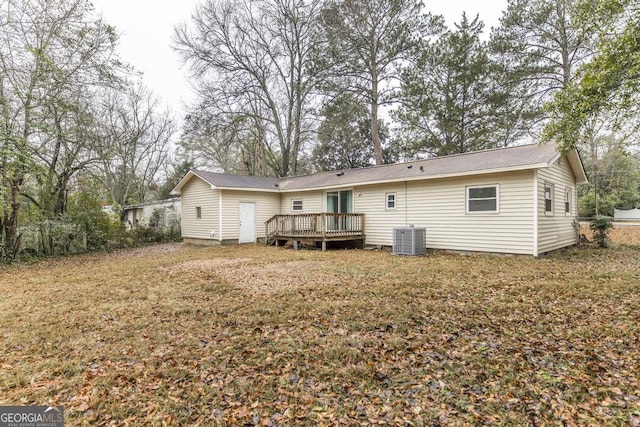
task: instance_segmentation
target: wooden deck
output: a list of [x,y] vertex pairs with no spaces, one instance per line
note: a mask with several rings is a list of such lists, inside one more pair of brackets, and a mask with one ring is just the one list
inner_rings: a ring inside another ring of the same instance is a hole
[[276,215],[265,222],[266,232],[266,244],[273,244],[278,245],[285,242],[293,242],[295,248],[301,242],[321,243],[322,250],[326,250],[326,242],[335,241],[342,242],[364,240],[365,236],[364,223],[364,214],[346,213],[312,213],[306,214]]

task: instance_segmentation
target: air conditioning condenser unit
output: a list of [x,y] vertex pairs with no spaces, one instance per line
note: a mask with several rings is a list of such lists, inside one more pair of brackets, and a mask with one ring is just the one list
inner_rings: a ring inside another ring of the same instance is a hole
[[408,255],[413,256],[426,254],[426,228],[406,227],[393,228],[393,255]]

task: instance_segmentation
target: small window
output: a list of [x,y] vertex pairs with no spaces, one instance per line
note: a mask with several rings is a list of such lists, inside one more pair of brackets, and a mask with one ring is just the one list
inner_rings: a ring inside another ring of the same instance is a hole
[[396,193],[386,193],[386,209],[395,209],[396,207]]
[[167,218],[166,212],[166,208],[163,208],[159,210],[159,223],[161,227],[165,227],[167,225],[167,221],[166,216]]
[[553,196],[554,188],[552,184],[548,184],[546,182],[544,188],[545,210],[545,214],[553,215]]
[[150,225],[155,228],[162,228],[166,226],[166,208],[157,208],[159,209],[154,209],[154,210],[150,219]]
[[570,214],[571,212],[571,190],[569,189],[567,189],[565,195],[565,214]]
[[467,213],[473,213],[477,212],[488,213],[497,213],[499,204],[498,199],[499,188],[498,185],[493,185],[489,186],[481,186],[467,187]]
[[292,200],[292,211],[303,211],[303,201],[301,200]]
[[194,208],[196,209],[196,219],[201,219],[202,217],[201,207],[197,206],[199,207]]

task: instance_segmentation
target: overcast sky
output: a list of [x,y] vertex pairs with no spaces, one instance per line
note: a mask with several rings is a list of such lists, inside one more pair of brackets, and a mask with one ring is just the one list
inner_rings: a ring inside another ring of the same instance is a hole
[[[189,86],[185,79],[185,75],[177,56],[170,46],[174,26],[178,23],[188,21],[192,10],[198,0],[93,0],[95,7],[108,23],[116,27],[121,36],[119,50],[122,59],[135,67],[137,71],[142,72],[144,83],[168,105],[174,109],[178,119],[184,115],[183,104],[191,99]],[[485,32],[497,25],[502,11],[506,6],[507,0],[480,1],[476,0],[445,0],[433,1],[425,0],[426,7],[431,13],[444,15],[448,25],[459,20],[464,10],[471,19],[478,13],[485,24]]]

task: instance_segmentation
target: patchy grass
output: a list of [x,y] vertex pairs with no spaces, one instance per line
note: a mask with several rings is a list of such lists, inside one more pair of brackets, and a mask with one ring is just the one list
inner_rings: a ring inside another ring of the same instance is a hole
[[69,425],[352,425],[357,424],[426,425],[587,425],[591,424],[630,425],[640,424],[640,259],[634,235],[626,244],[614,233],[619,243],[612,249],[579,248],[542,258],[438,255],[417,258],[395,257],[383,251],[297,251],[259,246],[200,248],[171,244],[101,255],[80,256],[0,269],[0,404],[63,404]]

